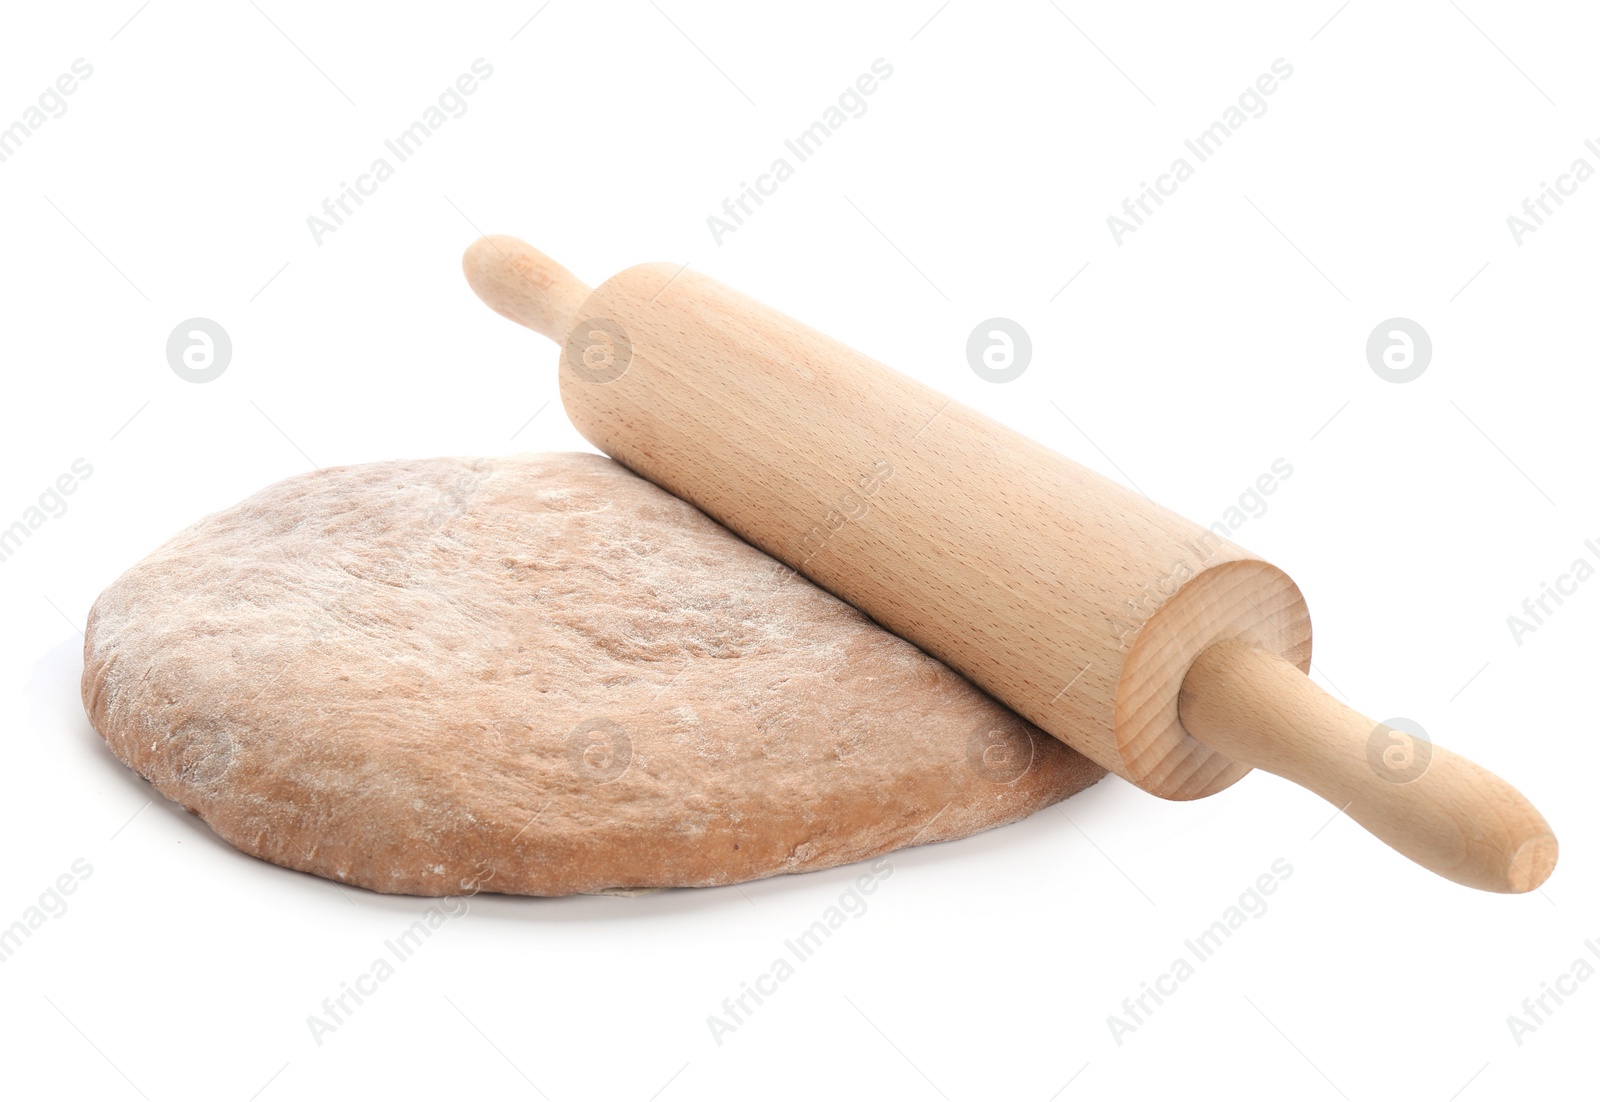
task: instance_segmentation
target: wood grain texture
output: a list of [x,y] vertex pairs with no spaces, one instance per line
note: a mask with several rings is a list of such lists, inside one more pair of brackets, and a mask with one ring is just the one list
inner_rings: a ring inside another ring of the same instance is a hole
[[463,257],[464,274],[476,293],[497,312],[560,343],[565,339],[589,290],[565,268],[514,237],[500,235],[483,237]]
[[1514,787],[1465,758],[1374,722],[1334,699],[1281,658],[1239,641],[1227,641],[1210,648],[1194,662],[1179,700],[1183,721],[1194,734],[1227,755],[1311,788],[1404,856],[1458,883],[1489,891],[1514,893],[1528,891],[1548,878],[1557,860],[1557,842],[1546,821]]
[[[1309,619],[1289,578],[1231,543],[946,397],[700,274],[647,264],[624,271],[597,288],[580,309],[581,320],[611,322],[627,334],[632,358],[619,378],[595,373],[569,339],[559,370],[567,414],[588,440],[958,670],[1028,718],[1104,766],[1160,795],[1187,799],[1224,788],[1246,772],[1187,735],[1177,719],[1177,691],[1189,663],[1206,645],[1239,632],[1298,661],[1309,661]],[[1181,617],[1161,616],[1166,588],[1188,592]],[[1152,616],[1129,603],[1161,601]]]
[[[1352,792],[1369,828],[1408,856],[1466,884],[1511,892],[1538,886],[1554,864],[1554,839],[1541,816],[1510,786],[1458,758],[1442,756],[1428,785],[1363,786],[1324,734],[1311,734],[1301,762],[1274,757],[1302,719],[1318,731],[1371,731],[1375,725],[1326,697],[1308,679],[1312,634],[1304,598],[1286,574],[1229,541],[849,348],[700,274],[662,263],[630,267],[590,292],[575,280],[558,294],[567,304],[584,293],[566,333],[552,327],[545,286],[571,275],[515,238],[495,238],[469,248],[466,266],[475,288],[496,310],[558,340],[561,396],[570,418],[589,441],[959,671],[1034,723],[1119,775],[1162,797],[1187,800],[1226,788],[1259,763],[1324,793]],[[1222,699],[1259,668],[1195,660],[1229,642],[1276,661],[1231,717]],[[1477,842],[1439,817],[1452,800],[1465,817],[1490,822]],[[1285,709],[1277,727],[1249,709],[1258,701]],[[1201,726],[1185,722],[1180,700],[1193,698]],[[530,273],[541,289],[531,297],[519,273]]]

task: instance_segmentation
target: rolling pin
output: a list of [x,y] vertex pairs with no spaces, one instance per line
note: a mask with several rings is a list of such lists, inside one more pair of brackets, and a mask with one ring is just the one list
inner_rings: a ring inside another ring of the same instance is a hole
[[560,344],[559,391],[572,423],[595,446],[969,678],[1011,709],[1108,769],[1157,796],[1181,801],[1214,794],[1259,767],[1315,791],[1402,855],[1458,883],[1494,892],[1526,892],[1542,884],[1556,864],[1557,842],[1540,812],[1505,780],[1425,740],[1371,721],[1324,692],[1308,678],[1312,637],[1306,602],[1288,575],[1233,543],[893,370],[703,275],[663,263],[630,267],[592,290],[555,262],[514,237],[491,236],[472,244],[462,262],[471,287],[492,309]]

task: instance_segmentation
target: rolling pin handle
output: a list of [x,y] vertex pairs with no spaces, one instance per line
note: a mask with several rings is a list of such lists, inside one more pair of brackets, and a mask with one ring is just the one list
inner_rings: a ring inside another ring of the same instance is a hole
[[1547,822],[1518,790],[1474,763],[1406,733],[1375,723],[1334,699],[1285,659],[1238,641],[1224,641],[1204,650],[1186,675],[1179,698],[1180,719],[1190,734],[1216,751],[1314,790],[1401,854],[1440,875],[1467,886],[1502,893],[1526,892],[1541,886],[1556,865],[1557,843]]
[[562,266],[518,238],[505,235],[492,235],[478,238],[463,255],[463,270],[470,285],[480,298],[496,312],[561,344],[579,319],[578,314],[592,290]]

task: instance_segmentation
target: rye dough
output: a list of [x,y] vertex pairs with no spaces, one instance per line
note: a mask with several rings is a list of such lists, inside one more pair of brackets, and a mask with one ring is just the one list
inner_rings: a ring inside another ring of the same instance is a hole
[[240,850],[280,865],[382,892],[434,896],[483,891],[548,896],[663,887],[719,885],[861,861],[910,844],[950,840],[1014,821],[1095,783],[1104,771],[999,705],[960,676],[733,535],[698,511],[601,455],[565,453],[378,463],[294,476],[190,527],[122,576],[98,598],[87,623],[82,697],[93,725],[118,757]]

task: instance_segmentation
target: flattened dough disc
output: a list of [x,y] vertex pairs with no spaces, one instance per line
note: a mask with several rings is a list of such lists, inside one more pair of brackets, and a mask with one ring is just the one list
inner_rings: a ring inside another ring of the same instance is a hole
[[433,896],[480,890],[535,895],[724,884],[860,861],[909,844],[948,840],[1017,820],[1099,780],[1103,770],[994,702],[954,672],[723,529],[698,511],[601,455],[566,453],[392,462],[333,469],[291,478],[189,528],[121,577],[98,600],[87,623],[83,696],[92,723],[121,759],[243,851],[276,863],[378,891]]

